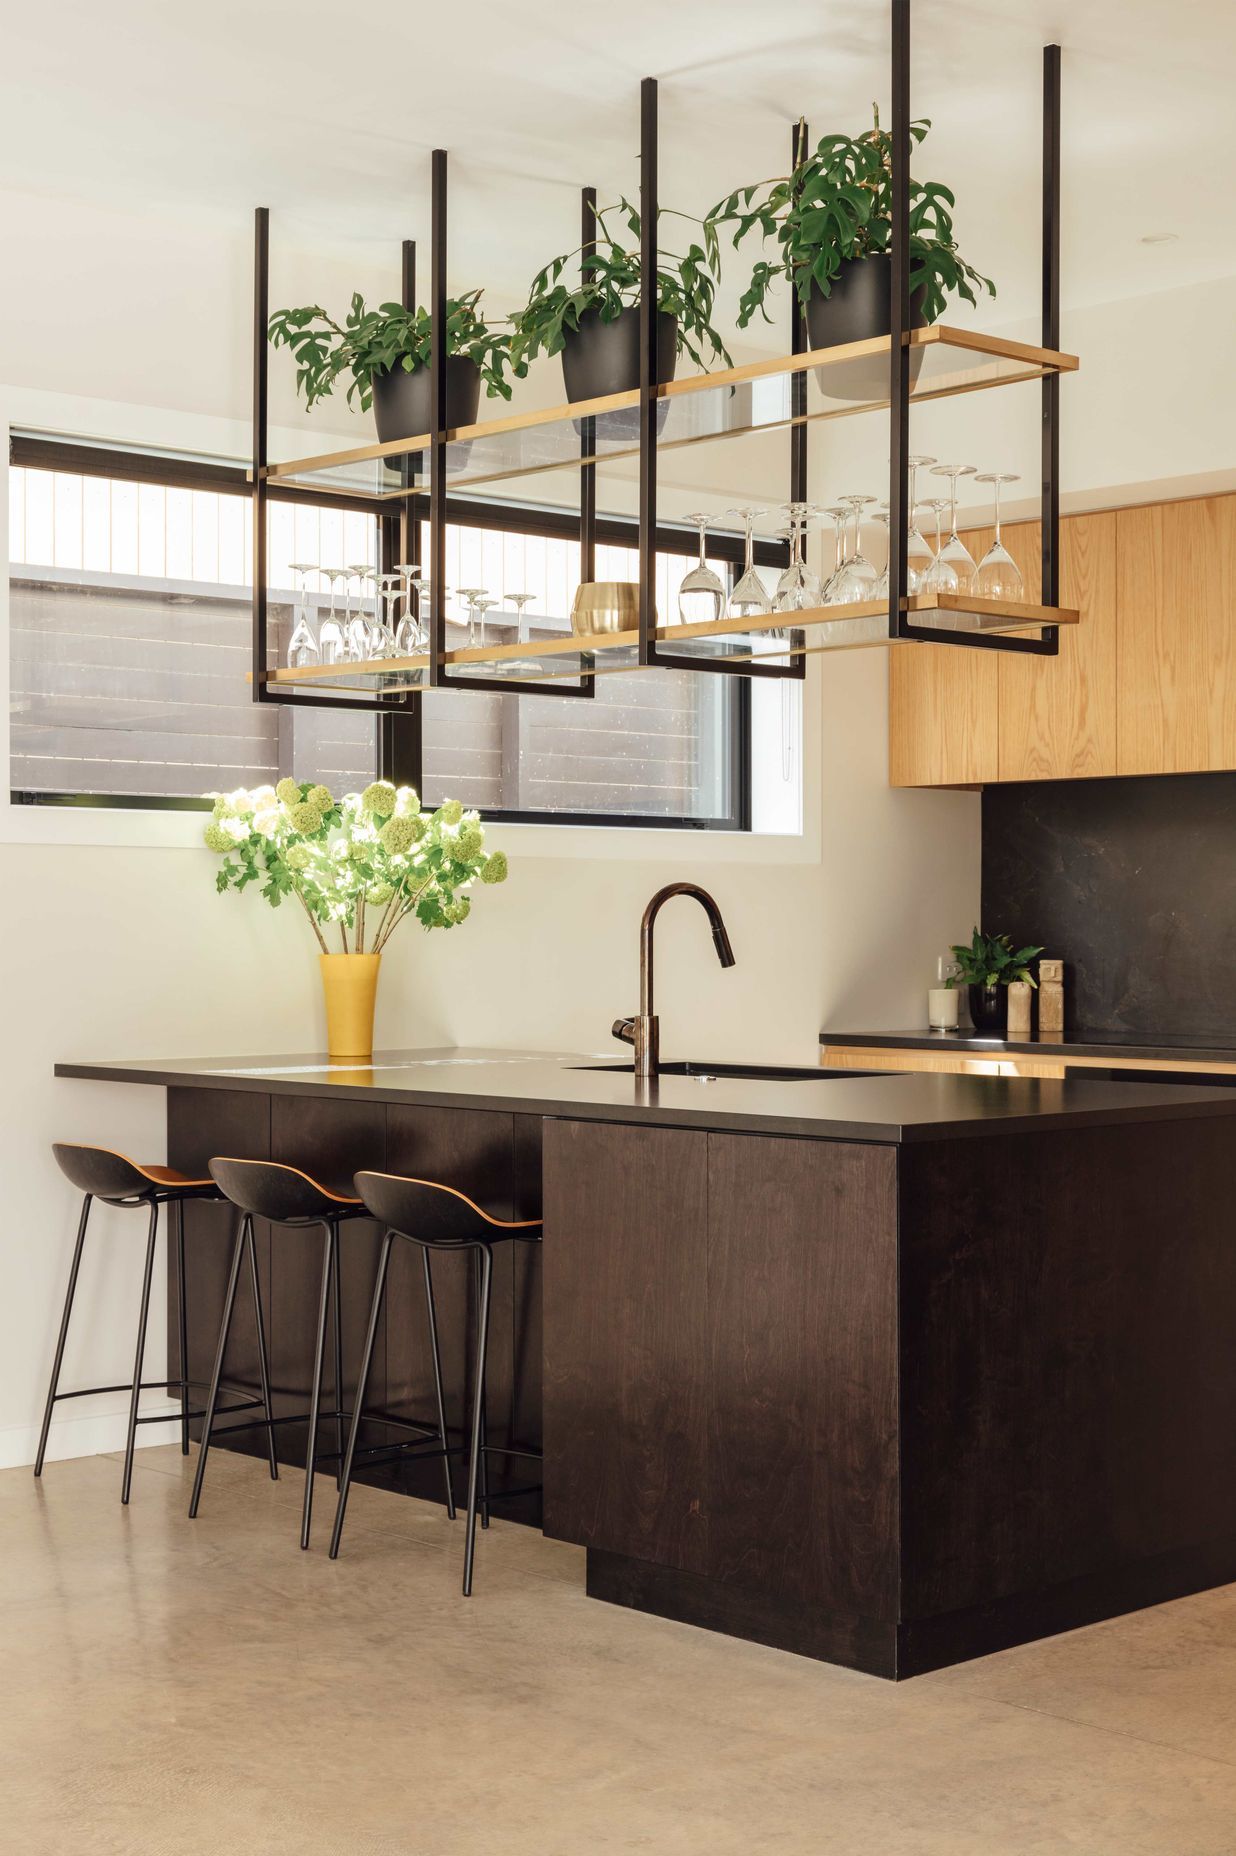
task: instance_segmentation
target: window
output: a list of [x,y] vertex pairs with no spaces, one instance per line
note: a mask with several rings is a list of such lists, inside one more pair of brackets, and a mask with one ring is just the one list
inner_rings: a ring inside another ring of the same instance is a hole
[[[11,788],[18,801],[193,805],[208,791],[274,781],[291,771],[345,789],[364,785],[382,769],[375,714],[252,703],[246,678],[251,652],[251,513],[242,470],[21,437],[9,476]],[[427,802],[455,796],[493,815],[532,820],[751,828],[772,831],[798,830],[800,686],[660,670],[599,678],[593,700],[457,691],[425,692],[419,726],[396,717],[398,773],[409,778],[409,742]],[[475,514],[447,528],[448,613],[459,620],[461,586],[532,594],[525,621],[536,635],[564,629],[579,571],[579,547],[566,522],[509,507],[494,512],[495,526],[477,526]],[[268,549],[272,649],[283,654],[294,622],[299,561],[327,568],[376,563],[378,520],[366,509],[271,495]],[[694,542],[684,534],[682,551],[658,557],[658,610],[672,612]],[[597,549],[597,578],[630,579],[638,572],[635,550],[602,542]],[[319,619],[330,606],[330,581],[319,571],[306,577],[311,608]],[[514,637],[511,608],[505,601],[490,618],[502,637]],[[753,718],[760,765],[751,777]]]

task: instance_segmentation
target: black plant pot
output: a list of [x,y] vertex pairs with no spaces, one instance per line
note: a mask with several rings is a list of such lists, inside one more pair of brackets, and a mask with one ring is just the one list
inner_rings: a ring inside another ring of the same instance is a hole
[[[638,305],[622,309],[614,320],[604,322],[597,308],[582,312],[578,330],[564,329],[562,361],[565,392],[570,403],[632,391],[640,386],[640,318]],[[657,317],[657,372],[660,383],[671,381],[676,371],[678,320],[672,313],[660,311]],[[637,438],[639,427],[638,409],[631,408],[601,415],[596,437]],[[662,430],[668,411],[668,402],[660,401],[656,410],[657,431]]]
[[[373,409],[379,442],[390,443],[430,433],[432,425],[432,397],[431,374],[429,366],[421,366],[409,372],[398,363],[393,369],[373,376]],[[476,363],[467,356],[460,355],[447,358],[445,425],[449,430],[476,423],[479,408],[481,377]]]
[[[804,309],[810,348],[828,348],[890,334],[891,321],[891,257],[886,253],[844,261],[826,297],[814,281]],[[886,355],[877,355],[816,369],[817,384],[829,398],[853,401],[878,401],[888,398],[889,364]],[[911,297],[911,328],[921,328],[927,321],[922,307],[926,288],[921,284]],[[916,383],[925,352],[920,348],[909,349],[910,383]]]
[[1007,989],[1001,985],[990,986],[971,984],[967,987],[968,1006],[974,1029],[979,1032],[1001,1034],[1005,1031],[1007,1020]]

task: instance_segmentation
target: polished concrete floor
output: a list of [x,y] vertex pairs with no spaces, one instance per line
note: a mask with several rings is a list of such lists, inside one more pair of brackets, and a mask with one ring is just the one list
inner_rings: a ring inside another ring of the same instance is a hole
[[481,1542],[476,1596],[459,1598],[460,1533],[437,1508],[358,1487],[340,1562],[324,1553],[334,1485],[320,1481],[313,1551],[298,1550],[299,1475],[271,1484],[257,1461],[216,1453],[197,1523],[184,1518],[192,1462],[161,1446],[140,1453],[131,1508],[119,1507],[119,1461],[94,1457],[0,1475],[0,1852],[36,1856],[577,1856],[609,1851],[688,1856],[1231,1856],[1236,1849],[1236,1587],[1185,1600],[897,1686],[586,1600],[581,1553],[498,1521]]

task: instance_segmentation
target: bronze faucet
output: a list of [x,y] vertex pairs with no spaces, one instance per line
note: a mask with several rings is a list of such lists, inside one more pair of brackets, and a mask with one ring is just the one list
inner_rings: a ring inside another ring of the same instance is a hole
[[701,904],[709,918],[714,943],[722,969],[732,967],[736,960],[716,901],[703,888],[691,883],[679,882],[665,886],[652,897],[643,915],[640,933],[640,1012],[638,1017],[616,1020],[612,1028],[613,1036],[632,1045],[634,1052],[634,1070],[637,1077],[656,1077],[659,1069],[659,1024],[654,1012],[654,925],[661,906],[677,895],[692,896]]

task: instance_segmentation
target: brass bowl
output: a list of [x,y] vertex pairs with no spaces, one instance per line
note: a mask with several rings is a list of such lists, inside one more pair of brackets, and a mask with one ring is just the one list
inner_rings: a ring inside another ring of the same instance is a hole
[[636,582],[582,582],[576,592],[571,611],[572,631],[579,636],[617,633],[637,629],[639,622],[639,588]]

